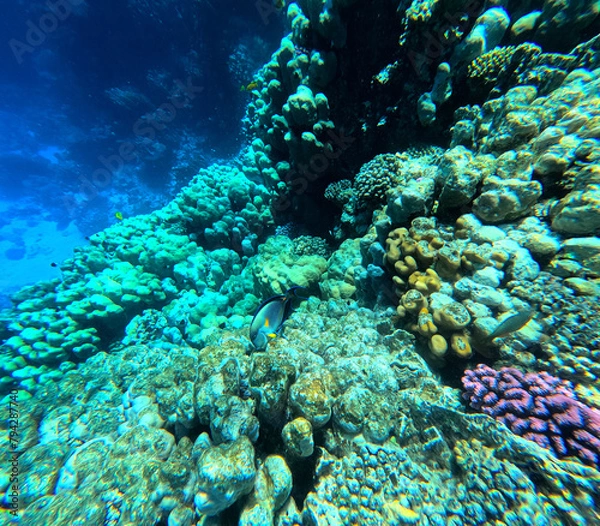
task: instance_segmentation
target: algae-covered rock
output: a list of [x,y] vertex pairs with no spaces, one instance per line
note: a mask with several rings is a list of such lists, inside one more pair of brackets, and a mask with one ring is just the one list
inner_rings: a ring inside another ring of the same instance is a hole
[[332,399],[328,388],[323,378],[319,374],[302,374],[295,383],[291,386],[289,396],[289,403],[294,412],[308,420],[315,429],[324,426],[330,419],[332,412]]
[[198,461],[197,468],[198,477],[196,493],[194,497],[194,503],[199,513],[207,515],[215,515],[234,504],[239,498],[251,492],[254,485],[257,472],[255,464],[255,454],[253,446],[246,436],[233,442],[209,447],[203,452]]
[[360,247],[359,240],[346,240],[342,244],[332,255],[327,262],[327,269],[323,274],[319,283],[319,287],[324,298],[345,299],[353,297],[356,291],[356,273],[362,271]]
[[269,354],[260,353],[253,356],[251,373],[249,382],[250,388],[258,399],[258,414],[262,421],[276,425],[284,418],[289,389],[296,374],[296,369],[292,361],[274,357]]
[[442,187],[439,197],[440,206],[447,208],[460,207],[472,201],[478,186],[484,176],[489,174],[493,169],[493,158],[475,160],[472,152],[462,146],[457,146],[445,152],[440,163],[439,181]]
[[597,237],[585,237],[581,238],[572,238],[564,241],[561,249],[560,256],[575,261],[595,274],[600,276],[600,239]]
[[286,453],[292,457],[302,458],[311,456],[314,451],[314,443],[312,425],[305,417],[298,417],[289,422],[283,427],[282,434],[282,438],[286,449]]
[[559,232],[574,235],[581,235],[594,234],[600,230],[600,191],[596,185],[588,185],[585,189],[573,191],[563,198],[557,206],[552,209],[552,227]]
[[255,486],[241,514],[239,525],[269,524],[273,522],[276,513],[283,505],[290,495],[292,488],[292,474],[283,457],[276,455],[269,455],[257,471]]
[[539,199],[542,193],[542,185],[537,181],[524,181],[520,179],[501,179],[493,175],[485,179],[481,195],[473,202],[473,212],[484,221],[495,223],[516,219],[525,215]]

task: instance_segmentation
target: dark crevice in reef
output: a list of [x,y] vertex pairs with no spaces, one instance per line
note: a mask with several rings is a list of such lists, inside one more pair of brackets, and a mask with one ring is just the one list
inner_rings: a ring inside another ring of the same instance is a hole
[[283,445],[281,441],[281,436],[282,426],[275,427],[263,422],[261,422],[258,439],[255,444],[256,451],[264,453],[265,456],[269,454],[282,454],[283,449]]
[[300,509],[302,509],[308,493],[314,490],[316,466],[320,456],[320,451],[319,446],[325,446],[324,430],[314,431],[314,440],[315,446],[313,454],[309,457],[305,458],[292,459],[285,455],[284,446],[281,439],[282,426],[272,426],[262,423],[260,429],[259,437],[254,446],[258,456],[264,458],[269,455],[280,455],[285,457],[289,465],[293,478],[293,487],[291,495]]
[[197,422],[195,426],[189,429],[184,428],[180,427],[176,429],[166,429],[171,432],[174,432],[177,442],[179,442],[184,436],[190,439],[191,443],[195,443],[197,439],[202,433],[206,433],[210,435],[210,429],[208,425],[202,425]]
[[240,503],[244,501],[242,498],[241,501],[239,499],[236,503],[225,510],[219,515],[219,522],[220,526],[238,526],[239,522],[241,516],[242,510]]
[[441,224],[450,225],[454,225],[457,219],[463,215],[471,213],[472,209],[471,205],[465,205],[465,206],[454,208],[439,208],[437,212],[433,215],[438,221]]
[[542,184],[543,192],[543,197],[547,199],[561,199],[567,195],[572,189],[573,181],[566,175],[559,173],[551,173],[543,175],[535,171],[534,171],[531,179],[538,181]]
[[323,444],[324,440],[320,439],[318,435],[322,436],[322,432],[315,432],[315,450],[310,457],[298,460],[290,464],[293,477],[293,486],[291,495],[300,509],[304,509],[304,502],[309,492],[313,491],[315,486],[316,478],[315,474],[318,461],[321,454],[317,444]]

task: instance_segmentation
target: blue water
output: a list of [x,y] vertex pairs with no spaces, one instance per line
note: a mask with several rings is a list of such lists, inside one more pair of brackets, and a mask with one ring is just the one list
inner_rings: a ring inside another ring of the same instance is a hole
[[[116,210],[127,216],[146,213],[165,204],[201,167],[238,152],[244,139],[240,124],[248,97],[239,87],[249,83],[257,69],[269,58],[283,31],[280,18],[265,26],[255,6],[232,2],[146,3],[110,1],[98,6],[76,1],[56,4],[55,10],[62,18],[55,29],[51,19],[53,3],[35,2],[2,6],[4,33],[8,44],[3,49],[2,100],[0,110],[0,198],[2,205],[2,275],[10,273],[15,260],[21,259],[27,271],[8,275],[1,287],[3,305],[7,305],[6,294],[36,280],[60,275],[49,264],[61,262],[81,240],[113,223]],[[178,92],[178,82],[205,89],[175,114],[155,115],[155,124],[145,125],[139,119],[150,118]],[[26,217],[29,229],[41,224],[42,234],[31,239],[15,225]],[[124,159],[118,152],[122,144],[132,144],[136,150]],[[27,249],[21,258],[16,258],[19,247],[42,244],[42,250]],[[95,171],[108,169],[99,176]]]

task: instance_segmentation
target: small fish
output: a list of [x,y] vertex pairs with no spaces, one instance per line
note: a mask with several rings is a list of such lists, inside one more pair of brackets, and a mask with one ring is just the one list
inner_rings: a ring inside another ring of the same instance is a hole
[[283,324],[291,313],[292,307],[292,298],[297,297],[303,299],[307,299],[296,295],[296,290],[303,287],[295,286],[289,289],[283,294],[272,297],[266,300],[258,307],[250,326],[250,339],[256,349],[260,351],[265,350],[269,342],[278,336],[282,329]]
[[49,264],[51,265],[49,266],[56,268],[58,266],[57,263],[53,262]]
[[248,92],[258,88],[258,83],[255,81],[253,81],[251,82],[245,86],[243,84],[240,88],[240,90],[241,92],[248,91]]
[[489,340],[507,335],[520,329],[533,317],[534,313],[533,309],[527,308],[505,318],[487,338]]
[[123,219],[123,214],[119,211],[118,210],[115,214],[115,218],[120,221],[124,220]]

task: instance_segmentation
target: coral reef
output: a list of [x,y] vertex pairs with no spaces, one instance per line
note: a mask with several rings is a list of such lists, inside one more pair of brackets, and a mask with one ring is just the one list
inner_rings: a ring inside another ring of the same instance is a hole
[[504,280],[535,279],[539,274],[539,267],[528,251],[517,244],[502,230],[495,227],[485,227],[472,215],[460,216],[454,228],[438,226],[434,219],[419,218],[414,220],[410,229],[400,228],[390,231],[386,240],[385,264],[391,272],[395,295],[399,300],[396,312],[405,327],[424,339],[429,349],[429,356],[440,364],[450,349],[455,356],[465,359],[471,357],[474,349],[485,354],[490,352],[490,337],[504,318],[494,316],[513,310],[525,310],[529,305],[500,286]]
[[[23,525],[51,521],[58,525],[80,520],[97,525],[116,518],[140,523],[219,520],[236,508],[241,524],[324,523],[332,517],[372,524],[401,520],[415,522],[422,512],[458,523],[475,524],[483,520],[523,520],[539,508],[555,520],[584,520],[586,505],[597,496],[598,472],[566,461],[555,465],[536,444],[524,441],[490,419],[463,414],[457,391],[442,386],[414,350],[411,335],[399,329],[384,336],[376,329],[387,317],[337,301],[323,303],[314,299],[290,317],[286,339],[275,340],[268,353],[246,354],[241,331],[224,334],[219,344],[197,349],[166,344],[128,347],[110,354],[99,353],[55,381],[46,382],[29,399],[22,399],[23,464],[37,466],[25,477]],[[303,503],[292,498],[292,480],[312,479],[300,459],[316,459],[316,481]],[[495,491],[494,507],[487,506],[489,491]]]
[[561,85],[547,96],[539,96],[538,91],[531,85],[512,88],[503,96],[486,102],[482,107],[457,112],[458,120],[454,128],[453,143],[475,146],[477,150],[498,155],[498,173],[485,178],[482,193],[474,202],[473,210],[482,220],[494,222],[508,220],[524,215],[542,196],[551,197],[562,187],[550,210],[553,230],[572,235],[593,234],[598,228],[594,161],[598,156],[596,140],[591,140],[597,116],[598,72],[578,69],[567,75]]
[[[597,28],[597,5],[583,0],[567,8],[555,1],[473,3],[463,6],[441,1],[298,0],[281,7],[289,29],[277,50],[244,88],[249,101],[244,122],[248,142],[235,159],[202,169],[170,203],[151,214],[128,218],[95,235],[60,266],[61,279],[39,283],[14,294],[12,308],[0,314],[0,396],[18,395],[20,407],[20,524],[163,524],[182,526],[238,523],[244,525],[418,524],[422,525],[597,524],[600,481],[600,320],[599,92],[600,38],[587,39]],[[253,348],[247,334],[253,314],[262,301],[296,286],[303,288],[266,351]],[[10,477],[1,473],[0,490],[3,507],[10,502]],[[139,95],[112,89],[108,96],[124,105]],[[229,66],[240,75],[246,70],[238,49]],[[573,30],[561,43],[557,39],[568,23]],[[8,459],[10,443],[3,441],[0,454]],[[466,368],[462,400],[458,380]]]
[[[269,204],[270,195],[265,187],[251,182],[237,168],[216,165],[203,171],[166,207],[151,214],[127,219],[91,237],[89,246],[77,249],[73,258],[61,263],[62,280],[39,284],[14,296],[15,309],[7,328],[8,334],[3,345],[7,355],[2,364],[2,387],[7,388],[16,383],[31,391],[49,375],[54,378],[62,373],[53,367],[62,364],[68,369],[68,363],[83,360],[135,330],[129,323],[146,309],[165,309],[167,341],[201,343],[206,333],[232,315],[237,296],[218,293],[221,288],[230,289],[234,278],[241,272],[241,257],[248,257],[255,253],[259,240],[264,240],[273,226]],[[250,297],[240,306],[239,314],[249,316],[259,301]]]
[[577,400],[570,384],[546,373],[524,373],[514,368],[503,368],[498,371],[484,365],[480,365],[474,370],[467,370],[462,380],[466,391],[464,397],[472,407],[506,424],[512,432],[535,442],[541,446],[550,449],[559,457],[574,456],[595,467],[600,467],[600,411],[589,407]]

